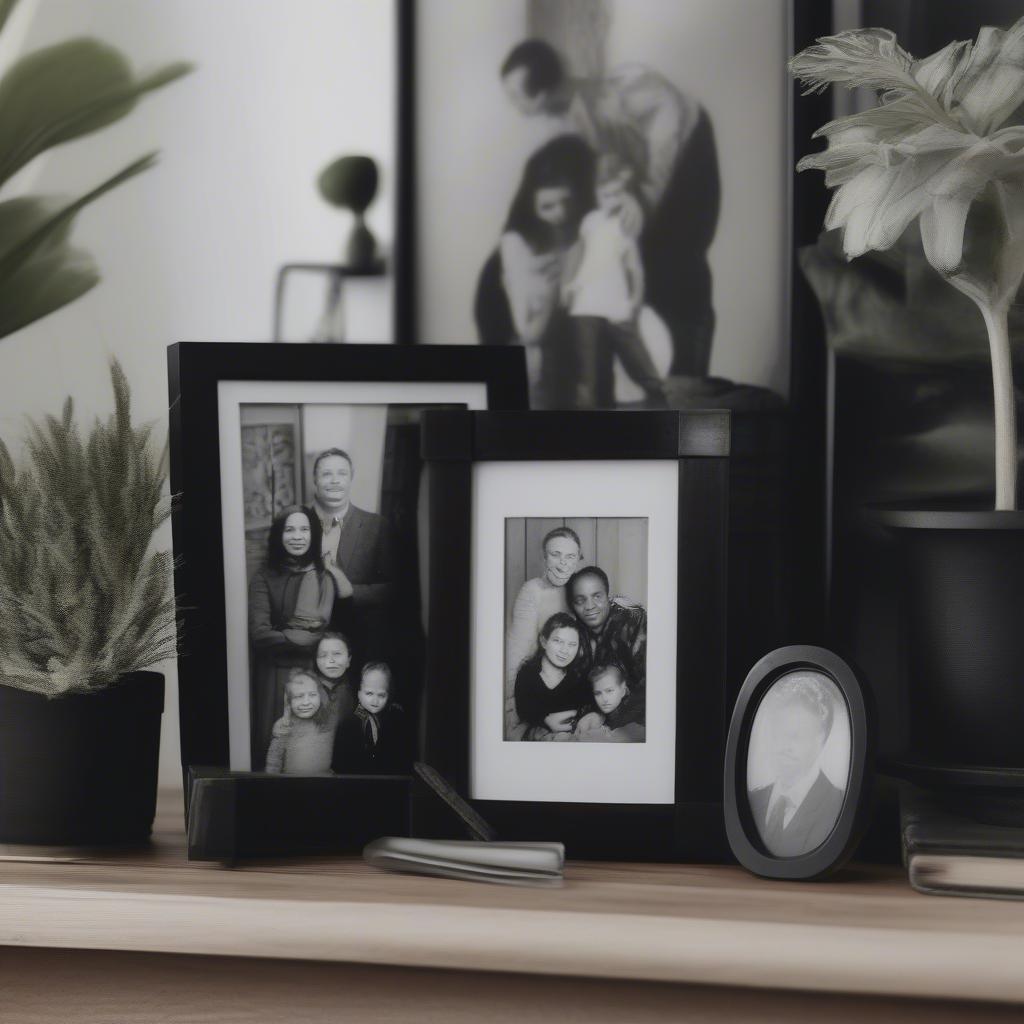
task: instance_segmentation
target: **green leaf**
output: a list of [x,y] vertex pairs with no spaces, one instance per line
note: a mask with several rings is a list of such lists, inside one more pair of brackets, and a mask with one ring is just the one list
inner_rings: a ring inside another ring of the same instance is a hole
[[68,247],[61,247],[40,253],[21,265],[14,273],[0,284],[0,338],[5,337],[74,301],[95,286],[101,279],[94,261],[88,253]]
[[0,0],[0,29],[1,31],[16,5],[19,0]]
[[[68,201],[58,196],[27,196],[0,202],[0,258],[41,229],[58,214]],[[48,234],[48,243],[55,246],[66,242],[71,226],[71,219],[65,219]]]
[[103,128],[130,113],[140,95],[163,86],[189,72],[192,66],[184,62],[168,65],[147,76],[136,77],[127,59],[116,49],[95,39],[79,38],[39,50],[20,59],[0,81],[0,184],[40,153],[54,146]]
[[35,221],[28,214],[22,217],[21,224],[32,223],[30,232],[0,256],[0,285],[35,255],[53,243],[54,236],[60,239],[74,217],[81,209],[115,187],[154,165],[157,155],[153,153],[137,160],[80,198],[62,207],[48,217]]

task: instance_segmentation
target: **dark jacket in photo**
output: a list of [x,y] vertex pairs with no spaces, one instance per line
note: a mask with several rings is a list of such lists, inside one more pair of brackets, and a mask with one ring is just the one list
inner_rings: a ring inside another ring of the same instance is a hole
[[584,680],[591,666],[602,664],[618,664],[626,674],[627,683],[633,692],[643,691],[646,681],[646,647],[647,613],[641,605],[624,606],[613,601],[608,617],[600,633],[595,636],[582,624],[582,641],[576,666]]
[[373,715],[359,704],[350,717],[340,723],[335,739],[331,769],[338,774],[376,773],[381,774],[403,773],[409,770],[413,759],[412,734],[408,727],[407,717],[400,704],[389,703],[379,714]]
[[778,857],[795,857],[814,851],[828,838],[839,817],[843,802],[844,792],[832,784],[821,770],[817,778],[785,827],[770,828],[767,820],[773,785],[753,790],[749,795],[751,810],[755,823],[769,853]]

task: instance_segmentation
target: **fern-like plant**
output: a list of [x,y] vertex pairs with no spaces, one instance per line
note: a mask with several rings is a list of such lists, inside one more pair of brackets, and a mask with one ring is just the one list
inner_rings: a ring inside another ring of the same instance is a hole
[[1024,275],[1024,126],[1008,123],[1024,99],[1024,21],[1023,17],[1008,30],[984,27],[975,42],[957,41],[919,61],[900,47],[893,33],[883,29],[858,29],[822,39],[790,60],[790,71],[813,91],[834,84],[879,90],[878,107],[828,123],[814,134],[827,138],[827,150],[804,158],[797,168],[824,170],[826,186],[836,189],[825,221],[826,228],[843,228],[845,254],[851,259],[868,251],[890,249],[912,222],[918,221],[926,258],[941,276],[975,303],[985,320],[992,364],[996,437],[996,509],[1015,510],[1017,483],[1017,431],[1007,317]]
[[51,697],[100,690],[115,684],[122,676],[174,656],[176,627],[169,552],[149,552],[155,531],[169,517],[170,501],[162,495],[166,478],[166,449],[156,450],[150,426],[132,427],[129,387],[122,369],[116,360],[110,363],[116,410],[105,423],[97,419],[86,438],[74,424],[72,400],[66,400],[60,419],[49,415],[43,423],[30,422],[24,459],[19,467],[0,440],[0,683]]

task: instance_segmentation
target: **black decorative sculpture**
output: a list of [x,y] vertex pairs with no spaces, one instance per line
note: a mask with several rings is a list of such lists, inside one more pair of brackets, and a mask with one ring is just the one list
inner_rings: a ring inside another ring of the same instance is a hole
[[348,270],[365,271],[374,264],[376,255],[376,242],[364,219],[364,213],[376,195],[379,177],[376,162],[368,156],[352,155],[338,158],[325,167],[318,177],[318,188],[324,199],[333,206],[351,211],[355,222],[343,252],[344,264]]

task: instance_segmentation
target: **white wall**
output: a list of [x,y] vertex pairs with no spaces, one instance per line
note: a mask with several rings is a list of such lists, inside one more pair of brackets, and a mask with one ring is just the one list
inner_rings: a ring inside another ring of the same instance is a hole
[[[128,120],[43,156],[0,199],[23,190],[81,192],[151,148],[163,151],[159,166],[86,210],[78,221],[74,239],[96,256],[105,280],[82,300],[0,342],[0,436],[17,450],[24,416],[58,411],[66,395],[74,397],[80,420],[112,411],[106,360],[113,354],[121,360],[132,386],[136,419],[157,421],[161,438],[166,432],[166,345],[177,340],[265,340],[270,336],[275,267],[288,260],[330,261],[338,256],[345,228],[343,215],[325,205],[314,188],[318,170],[334,156],[349,152],[368,153],[382,166],[382,189],[368,219],[380,239],[392,238],[394,25],[392,0],[24,0],[4,32],[1,61],[17,43],[23,52],[79,34],[95,35],[122,48],[142,68],[181,58],[198,64],[195,74],[144,100]],[[353,300],[350,337],[362,340],[387,340],[391,332],[389,288],[380,286]],[[180,780],[175,666],[165,665],[168,687],[160,776],[166,785]],[[170,547],[169,527],[157,541]],[[309,309],[311,327],[319,310]]]
[[313,495],[312,468],[317,456],[329,448],[341,448],[351,456],[354,473],[350,495],[352,502],[365,510],[378,513],[380,505],[383,459],[388,411],[385,405],[343,406],[319,405],[306,405],[303,411],[304,441],[305,449],[303,457],[307,494]]
[[[788,393],[788,315],[787,108],[788,6],[785,0],[611,0],[612,19],[607,52],[609,65],[639,61],[658,70],[706,107],[715,129],[722,183],[722,213],[710,255],[717,322],[711,361],[711,373]],[[421,325],[424,338],[433,342],[469,342],[477,338],[472,319],[473,292],[480,267],[496,243],[526,158],[533,151],[538,127],[515,113],[502,93],[497,72],[509,49],[527,34],[525,0],[475,0],[452,9],[448,4],[427,7],[431,17],[422,19],[418,49],[418,202]]]

